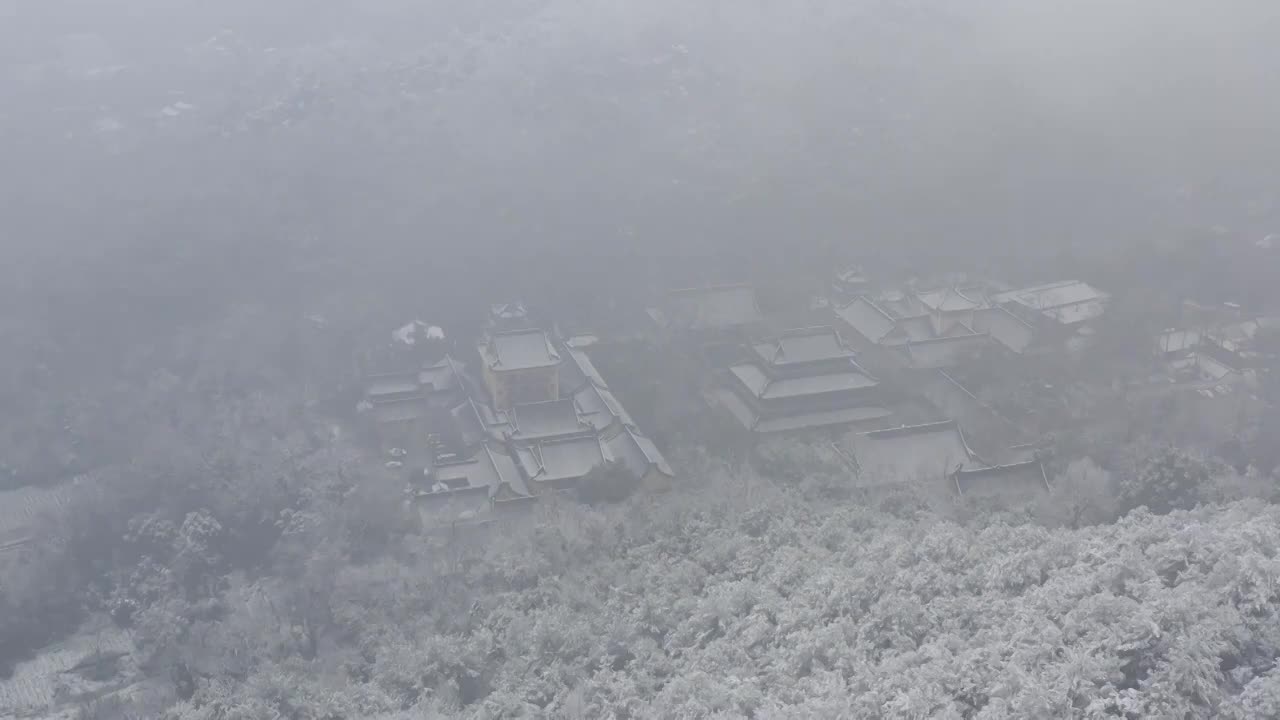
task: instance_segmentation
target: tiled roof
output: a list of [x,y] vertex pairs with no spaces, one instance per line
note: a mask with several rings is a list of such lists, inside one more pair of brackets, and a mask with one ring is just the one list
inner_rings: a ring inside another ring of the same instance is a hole
[[480,443],[490,436],[490,427],[481,411],[480,406],[472,398],[468,397],[461,403],[450,410],[453,420],[453,424],[460,436],[463,445],[470,446]]
[[1016,353],[1022,353],[1031,346],[1035,339],[1035,331],[1033,327],[1002,307],[991,307],[975,311],[973,321],[975,331],[986,333],[1010,350]]
[[375,401],[384,397],[411,394],[419,392],[419,385],[416,377],[412,372],[371,376],[367,379],[366,392],[369,398]]
[[480,344],[479,348],[481,356],[490,368],[506,371],[556,366],[560,361],[560,355],[544,331],[534,329],[496,333]]
[[717,393],[717,398],[722,406],[746,429],[760,433],[783,432],[830,426],[845,425],[879,420],[891,416],[891,411],[878,406],[862,406],[812,412],[801,412],[779,417],[761,418],[752,407],[729,388],[721,388]]
[[953,477],[957,491],[963,496],[993,497],[1011,500],[1033,495],[1041,494],[1049,490],[1049,484],[1042,464],[1038,459],[1025,462],[977,469],[965,469],[956,473]]
[[1185,352],[1199,346],[1201,339],[1201,333],[1194,330],[1174,330],[1170,329],[1158,335],[1156,344],[1158,351],[1164,353],[1178,353]]
[[584,476],[596,467],[614,459],[611,451],[595,436],[538,442],[530,446],[515,449],[517,458],[526,477],[534,481],[552,483],[576,480]]
[[987,336],[982,334],[970,334],[958,336],[937,338],[918,342],[908,343],[905,348],[911,367],[918,369],[935,369],[952,367],[980,351],[987,343]]
[[814,428],[868,423],[886,418],[892,415],[892,411],[881,407],[870,406],[846,408],[760,419],[754,424],[754,430],[759,433],[787,432]]
[[441,392],[454,389],[458,386],[460,372],[458,367],[451,357],[447,356],[434,365],[421,371],[418,375],[417,381],[425,389],[430,392]]
[[876,386],[878,382],[865,374],[856,370],[840,373],[823,374],[806,377],[772,379],[755,364],[741,364],[730,367],[730,372],[752,393],[762,399],[793,397],[852,390]]
[[1073,325],[1094,319],[1104,314],[1105,306],[1102,300],[1095,300],[1078,304],[1068,305],[1042,311],[1050,318],[1064,325]]
[[883,293],[877,300],[878,306],[896,320],[926,314],[928,310],[920,301],[916,295],[896,291]]
[[[471,457],[464,460],[437,465],[432,470],[432,477],[427,496],[470,492],[483,493],[489,497],[497,495],[505,486],[518,495],[530,495],[511,457],[499,449],[490,448],[488,444],[483,444]],[[447,486],[447,490],[434,490],[437,483]]]
[[581,349],[575,348],[568,349],[568,355],[573,364],[583,376],[598,385],[606,385],[605,381],[590,359],[586,352]]
[[983,306],[983,303],[976,299],[972,298],[953,287],[949,287],[926,292],[918,293],[917,296],[922,304],[931,310],[942,312],[951,312],[973,310]]
[[926,482],[948,478],[956,469],[974,461],[974,456],[954,420],[917,426],[891,429],[860,434],[853,437],[853,453],[858,466],[858,485],[866,487]]
[[664,475],[673,476],[672,470],[663,456],[651,440],[635,432],[631,428],[627,428],[606,442],[615,459],[623,464],[632,475],[638,478],[645,476],[651,467],[655,468]]
[[790,331],[777,338],[764,342],[753,344],[752,348],[757,356],[767,364],[781,365],[796,364],[853,357],[853,351],[845,345],[837,332],[832,327],[816,327]]
[[878,343],[895,328],[895,320],[870,300],[859,297],[847,306],[835,310],[836,315],[862,336],[872,343]]
[[1110,296],[1082,281],[1061,281],[1001,293],[993,298],[998,302],[1016,302],[1029,308],[1044,311],[1076,304],[1106,300]]
[[609,389],[593,383],[589,383],[574,393],[573,398],[579,413],[583,420],[599,432],[610,426],[616,421],[625,425],[632,425],[633,421],[625,409]]
[[933,321],[929,316],[918,316],[920,317],[906,318],[898,321],[898,326],[905,342],[917,342],[935,339],[937,335],[934,330]]
[[569,397],[556,400],[515,405],[510,412],[512,436],[517,439],[533,439],[578,434],[591,428],[579,415],[573,398]]

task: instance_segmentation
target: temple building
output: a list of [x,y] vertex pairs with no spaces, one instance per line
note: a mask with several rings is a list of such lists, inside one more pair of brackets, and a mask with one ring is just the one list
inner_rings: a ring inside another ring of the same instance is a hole
[[1108,294],[1082,281],[1062,281],[1013,290],[992,295],[992,304],[1003,307],[1038,329],[1053,330],[1066,335],[1076,332],[1104,314],[1106,305],[1110,298]]
[[747,347],[747,360],[730,367],[718,394],[721,405],[744,427],[758,434],[873,421],[892,414],[885,407],[885,392],[880,383],[856,363],[854,352],[832,327],[816,327],[789,331],[769,341],[753,343]]
[[[446,427],[436,433],[437,441],[425,454],[426,467],[413,485],[420,506],[432,516],[433,525],[458,508],[476,518],[502,509],[523,506],[519,501],[578,488],[597,468],[615,468],[641,486],[663,488],[674,474],[655,444],[641,433],[590,360],[585,349],[534,327],[489,333],[477,344],[477,370],[457,369],[458,382],[464,390],[459,400],[444,413]],[[387,390],[400,389],[388,381]]]
[[460,365],[451,357],[447,355],[436,363],[416,371],[377,374],[366,376],[364,397],[358,407],[366,421],[372,423],[374,430],[386,444],[402,445],[424,432],[433,414],[453,406],[466,394],[462,386]]
[[976,331],[974,327],[988,305],[975,291],[948,287],[925,292],[889,292],[875,298],[860,296],[845,306],[834,309],[836,316],[851,330],[862,347],[874,352],[877,361],[889,366],[917,369],[934,369],[952,367],[982,350],[992,339],[987,333]]
[[495,409],[506,410],[518,403],[547,401],[559,399],[559,366],[562,360],[560,352],[545,332],[536,328],[495,333],[484,338],[478,347],[484,384]]
[[866,490],[911,486],[925,490],[952,492],[964,498],[1002,505],[1019,504],[1034,500],[1050,490],[1042,462],[1034,456],[999,465],[990,465],[976,454],[955,420],[860,433],[852,436],[848,444],[853,456],[854,486]]

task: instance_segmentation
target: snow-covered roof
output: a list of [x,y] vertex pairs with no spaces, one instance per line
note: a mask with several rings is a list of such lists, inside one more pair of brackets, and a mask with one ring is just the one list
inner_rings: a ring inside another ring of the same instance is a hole
[[976,460],[954,420],[936,423],[891,429],[859,434],[853,437],[853,450],[858,469],[858,485],[865,487],[925,482],[947,478],[959,468]]
[[1198,346],[1201,341],[1201,335],[1199,331],[1170,329],[1161,333],[1157,338],[1157,348],[1160,352],[1168,354],[1186,352]]
[[[447,494],[463,492],[482,492],[491,498],[496,495],[506,486],[518,495],[526,496],[530,494],[511,457],[499,449],[490,448],[487,444],[482,444],[471,457],[457,461],[438,464],[432,467],[427,496],[438,493]],[[434,491],[437,484],[447,489]]]
[[650,439],[639,434],[629,427],[625,429],[606,442],[616,461],[621,463],[636,478],[645,477],[651,467],[670,477],[675,475],[664,457]]
[[810,395],[853,390],[876,386],[878,382],[865,374],[856,370],[838,373],[827,373],[805,377],[785,378],[771,378],[755,364],[741,364],[730,367],[730,372],[751,392],[758,398],[769,399]]
[[423,370],[418,375],[418,382],[424,390],[431,392],[442,392],[456,388],[459,383],[460,370],[451,357],[447,356],[434,365]]
[[556,483],[578,480],[598,466],[614,460],[612,452],[595,435],[575,438],[544,441],[516,449],[517,458],[526,477],[539,482]]
[[840,336],[833,328],[824,326],[789,331],[774,339],[752,345],[755,354],[765,363],[773,365],[786,365],[852,358],[854,354],[852,350],[846,346]]
[[878,406],[858,406],[810,411],[791,412],[785,415],[761,417],[755,409],[730,388],[721,388],[715,393],[719,403],[745,429],[760,433],[788,432],[823,427],[879,421],[890,416],[892,411]]
[[846,306],[835,309],[835,314],[846,323],[855,331],[872,343],[880,343],[895,327],[895,319],[869,299],[860,297]]
[[1032,326],[1002,307],[990,307],[975,311],[973,318],[973,329],[987,334],[1013,352],[1021,353],[1027,350],[1035,340],[1035,331]]
[[510,412],[512,431],[512,437],[518,439],[534,439],[579,434],[592,428],[579,414],[573,398],[567,397],[556,400],[515,405]]
[[938,338],[908,343],[904,346],[910,365],[917,369],[936,369],[953,367],[972,356],[986,346],[988,335],[971,333],[969,334]]
[[1049,283],[1001,293],[994,298],[998,302],[1016,302],[1034,310],[1049,310],[1075,304],[1094,302],[1104,302],[1109,298],[1108,294],[1082,281],[1074,280]]
[[1041,494],[1049,490],[1049,485],[1043,465],[1038,459],[1024,462],[983,468],[962,469],[953,476],[957,492],[963,496],[978,497],[990,497],[1012,500]]
[[551,367],[559,364],[561,357],[544,331],[535,329],[504,332],[493,334],[480,344],[479,348],[481,356],[489,367],[496,370],[505,371]]
[[366,395],[374,401],[385,398],[415,394],[420,391],[418,379],[413,373],[403,373],[372,376],[367,379]]
[[923,305],[931,310],[939,312],[952,312],[973,310],[983,306],[981,301],[970,296],[953,287],[948,287],[940,289],[918,293],[917,297]]

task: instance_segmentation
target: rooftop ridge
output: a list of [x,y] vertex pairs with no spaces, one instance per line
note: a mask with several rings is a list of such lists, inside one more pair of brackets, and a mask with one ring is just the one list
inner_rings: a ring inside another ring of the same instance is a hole
[[959,468],[952,475],[953,483],[958,493],[963,495],[963,489],[960,482],[962,478],[970,478],[1007,472],[1011,472],[1033,467],[1037,468],[1039,477],[1046,491],[1051,491],[1051,487],[1042,461],[1038,459],[1034,459],[1026,461],[981,467],[971,469]]
[[899,320],[905,318],[896,318],[891,315],[870,297],[868,296],[858,296],[867,304],[886,319],[896,324]]
[[805,337],[823,334],[839,335],[835,327],[829,324],[816,325],[786,329],[774,335],[772,339],[783,339],[793,337]]
[[919,345],[938,344],[950,341],[969,340],[978,337],[989,336],[990,333],[973,331],[968,334],[955,335],[917,340],[909,340],[905,343],[907,347]]
[[883,438],[896,437],[918,433],[933,432],[953,427],[959,431],[958,421],[952,419],[942,421],[890,428],[860,433],[863,437],[874,438]]
[[735,289],[748,288],[754,288],[753,284],[743,282],[731,283],[712,285],[685,287],[681,288],[669,289],[667,294],[690,294],[711,291]]

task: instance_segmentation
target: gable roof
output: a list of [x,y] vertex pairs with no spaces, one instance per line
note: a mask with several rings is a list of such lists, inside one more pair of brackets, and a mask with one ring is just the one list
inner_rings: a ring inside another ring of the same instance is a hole
[[593,383],[589,383],[576,391],[572,396],[579,414],[583,420],[597,431],[602,431],[617,422],[624,425],[632,425],[633,421],[621,403],[607,387]]
[[576,480],[584,476],[596,467],[614,460],[613,452],[596,436],[541,441],[515,450],[517,459],[525,476],[531,480],[552,483]]
[[447,355],[435,364],[418,372],[417,383],[429,392],[442,392],[454,389],[459,385],[460,371],[454,360]]
[[772,378],[755,364],[741,364],[730,367],[730,373],[740,381],[752,394],[761,399],[769,399],[821,394],[831,392],[846,391],[876,386],[879,382],[857,369],[852,369],[847,372],[833,373],[791,378]]
[[1094,300],[1048,309],[1043,311],[1045,315],[1063,325],[1074,325],[1094,319],[1104,314],[1105,310],[1104,300]]
[[910,365],[917,369],[935,369],[953,367],[985,346],[987,341],[986,334],[971,334],[937,338],[907,343],[905,348]]
[[876,300],[879,306],[895,319],[899,319],[927,314],[928,310],[914,293],[910,293],[899,291],[888,291],[881,294]]
[[511,457],[504,452],[493,450],[487,443],[481,445],[473,455],[465,459],[440,463],[431,468],[430,489],[437,483],[447,485],[450,489],[438,491],[430,490],[424,496],[444,496],[460,493],[482,493],[491,498],[506,488],[518,495],[526,496],[530,494]]
[[571,396],[555,400],[515,405],[510,412],[510,434],[515,439],[532,439],[579,434],[592,428],[579,414],[574,400]]
[[878,343],[896,327],[895,319],[871,300],[864,297],[858,297],[849,304],[843,307],[834,309],[835,314],[861,336],[873,343]]
[[634,476],[638,478],[644,477],[652,467],[664,475],[671,477],[675,475],[664,457],[651,440],[637,433],[629,427],[625,429],[606,442],[615,459],[619,462]]
[[668,293],[666,320],[671,325],[692,330],[725,329],[751,324],[760,320],[754,287],[742,284],[675,290]]
[[1108,294],[1082,281],[1073,280],[1048,283],[1010,291],[996,295],[994,299],[998,302],[1015,302],[1031,309],[1045,311],[1083,303],[1103,301],[1109,298]]
[[752,349],[759,358],[767,364],[778,365],[785,365],[852,358],[855,354],[843,341],[836,330],[828,326],[790,330],[771,340],[753,344]]
[[502,371],[529,369],[556,366],[561,360],[559,351],[555,348],[544,331],[535,329],[494,333],[479,345],[480,354],[486,365],[492,369]]
[[955,287],[948,287],[940,289],[917,293],[917,297],[924,306],[931,310],[939,312],[952,312],[974,310],[983,306],[982,302],[963,293]]
[[1025,352],[1035,341],[1035,331],[1033,327],[1003,307],[997,306],[976,310],[973,317],[973,327],[976,331],[986,333],[999,343],[1015,353]]
[[383,399],[392,399],[409,395],[417,394],[420,390],[417,378],[414,373],[393,373],[373,375],[366,378],[366,396],[375,403]]
[[959,468],[974,461],[976,457],[967,444],[956,421],[948,421],[862,433],[852,437],[854,458],[858,467],[858,484],[863,487],[871,487],[922,482],[947,478]]
[[1194,330],[1169,329],[1157,335],[1156,347],[1159,352],[1167,354],[1186,352],[1199,346],[1201,342],[1201,332]]
[[1049,485],[1043,465],[1038,459],[1024,462],[974,469],[962,469],[953,475],[954,484],[958,493],[963,496],[1004,498],[1009,500],[1049,491]]
[[468,396],[462,402],[449,411],[453,419],[453,426],[459,435],[459,439],[464,446],[473,446],[483,441],[491,433],[488,419],[492,417],[492,413],[482,413],[481,406],[476,403],[472,397]]
[[773,417],[761,417],[756,410],[731,389],[724,386],[716,391],[716,397],[720,404],[743,428],[758,433],[789,432],[821,427],[856,424],[882,420],[892,414],[890,410],[877,406],[859,406],[809,412],[799,412]]
[[898,331],[892,334],[891,338],[895,344],[906,342],[917,342],[935,339],[939,336],[935,332],[932,318],[925,316],[905,318],[898,321]]

